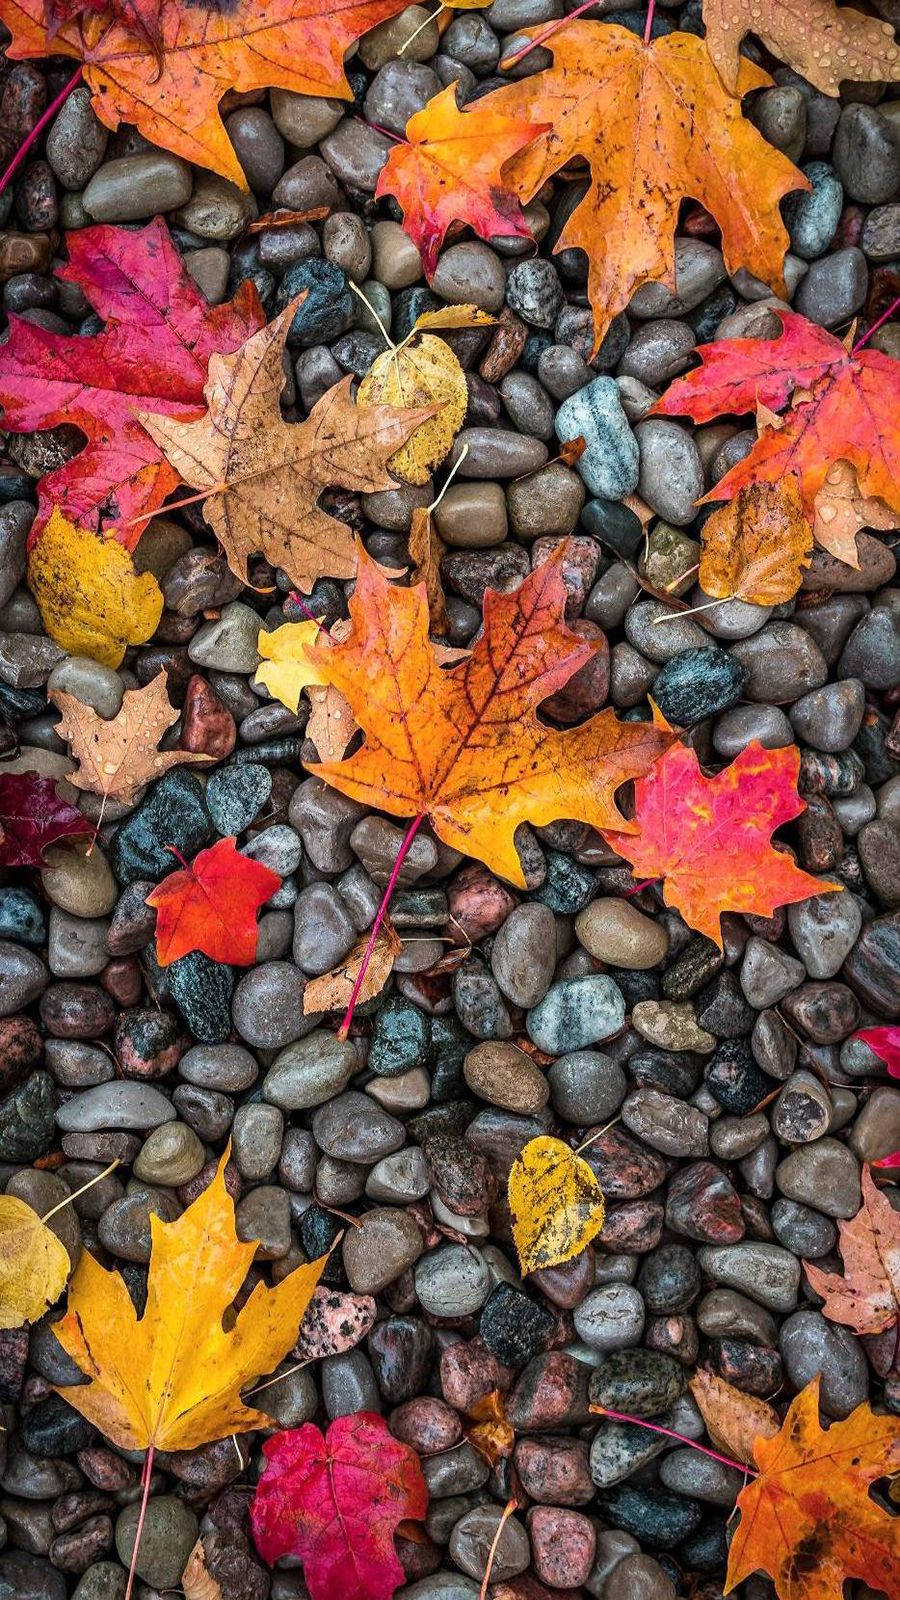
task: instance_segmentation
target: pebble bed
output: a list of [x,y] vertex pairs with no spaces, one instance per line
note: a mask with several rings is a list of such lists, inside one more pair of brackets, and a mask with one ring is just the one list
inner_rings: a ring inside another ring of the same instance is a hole
[[[743,270],[729,280],[711,219],[688,203],[676,238],[677,294],[649,285],[615,319],[593,363],[584,257],[551,248],[581,188],[556,179],[528,209],[540,248],[463,236],[444,250],[430,291],[392,203],[372,196],[393,133],[449,82],[469,101],[493,86],[520,27],[562,16],[561,0],[497,0],[438,29],[416,5],[364,38],[349,64],[355,106],[278,91],[226,98],[226,125],[254,195],[150,146],[130,128],[108,136],[78,87],[0,205],[2,307],[58,331],[97,331],[79,289],[54,278],[64,230],[165,216],[189,272],[215,304],[252,279],[270,318],[306,289],[288,341],[286,414],[298,419],[344,374],[363,375],[384,343],[353,282],[400,340],[423,309],[469,301],[498,317],[496,328],[448,335],[468,375],[467,455],[437,512],[452,646],[470,644],[486,587],[511,590],[565,535],[572,625],[603,649],[546,708],[564,726],[608,704],[630,719],[648,716],[648,691],[714,771],[751,742],[799,746],[806,812],[784,835],[804,869],[845,886],[767,919],[726,916],[724,954],[691,930],[578,820],[518,833],[529,889],[521,894],[420,829],[390,911],[404,948],[391,982],[342,1043],[334,1019],[301,1015],[305,982],[338,964],[372,920],[404,831],[304,774],[304,723],[254,684],[258,629],[298,618],[287,577],[257,560],[246,588],[228,570],[196,507],[153,520],[136,557],[163,585],[166,608],[156,636],[115,671],[62,653],[45,635],[22,575],[37,478],[80,446],[72,428],[6,438],[0,477],[0,770],[70,771],[45,691],[55,686],[112,717],[125,691],[166,669],[182,745],[217,757],[209,775],[174,769],[132,805],[108,805],[94,850],[75,840],[49,849],[45,871],[6,871],[0,891],[0,1187],[46,1212],[117,1156],[122,1166],[52,1220],[74,1261],[83,1246],[119,1269],[140,1305],[154,1214],[170,1220],[205,1186],[228,1139],[239,1234],[261,1240],[257,1270],[273,1282],[344,1235],[325,1282],[377,1300],[377,1324],[350,1352],[297,1369],[255,1397],[276,1428],[375,1410],[419,1453],[430,1492],[426,1542],[397,1541],[407,1580],[397,1600],[477,1600],[488,1550],[514,1484],[524,1507],[504,1525],[491,1574],[500,1600],[718,1600],[739,1472],[650,1432],[590,1415],[590,1400],[705,1436],[685,1382],[700,1363],[779,1407],[819,1372],[825,1417],[842,1418],[863,1399],[900,1411],[895,1333],[863,1338],[822,1318],[801,1260],[839,1267],[836,1224],[859,1209],[861,1165],[900,1146],[900,1090],[853,1032],[900,1016],[900,778],[898,593],[891,534],[860,536],[858,572],[818,551],[795,601],[771,610],[735,601],[683,618],[642,589],[633,572],[696,603],[697,499],[749,450],[755,431],[732,421],[697,428],[643,415],[705,339],[778,335],[777,300]],[[34,1328],[0,1334],[0,1600],[122,1600],[137,1515],[141,1459],[115,1450],[51,1389],[79,1377],[52,1333],[59,1307]],[[788,199],[790,305],[827,329],[868,328],[896,295],[900,265],[900,99],[874,84],[831,100],[757,51],[775,78],[748,112],[765,137],[802,167],[814,188]],[[266,1569],[248,1543],[247,1501],[261,1464],[261,1434],[157,1458],[139,1566],[138,1600],[175,1591],[199,1529],[224,1600],[307,1600],[300,1568]],[[257,965],[241,972],[194,954],[159,970],[146,894],[184,856],[228,835],[285,880],[260,917]],[[551,1130],[575,1145],[615,1118],[585,1152],[608,1197],[603,1236],[569,1264],[519,1279],[504,1197],[509,1164],[529,1138]],[[411,512],[437,495],[435,483],[328,500],[386,566],[405,567]],[[0,73],[0,154],[8,160],[72,67],[5,62]],[[464,1437],[468,1409],[497,1388],[517,1436],[512,1459],[492,1469]],[[253,215],[328,207],[325,220],[244,235]],[[700,6],[659,3],[654,31],[700,30]],[[346,588],[323,580],[309,603],[329,624],[346,614]],[[623,499],[636,490],[655,514],[648,541]],[[870,344],[900,358],[900,325],[885,325]],[[574,469],[558,458],[558,440],[587,442]],[[644,12],[595,11],[642,31]],[[748,1600],[774,1593],[761,1576],[742,1586]],[[900,21],[896,0],[875,0],[879,15]]]

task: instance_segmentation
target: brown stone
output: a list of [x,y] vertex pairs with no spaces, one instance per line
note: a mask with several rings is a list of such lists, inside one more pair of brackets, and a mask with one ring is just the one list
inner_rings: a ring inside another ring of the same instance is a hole
[[389,1419],[390,1430],[396,1438],[410,1446],[421,1456],[436,1454],[451,1448],[461,1440],[463,1431],[461,1422],[455,1411],[441,1400],[427,1395],[403,1403],[392,1412]]
[[587,1516],[575,1511],[540,1505],[529,1510],[527,1521],[531,1539],[533,1569],[540,1580],[565,1589],[575,1589],[585,1583],[590,1575],[596,1549],[596,1534],[593,1524]]
[[50,236],[42,234],[23,234],[7,232],[0,234],[0,282],[5,282],[18,274],[32,272],[39,273],[46,270],[51,259],[52,249]]
[[576,1427],[585,1424],[589,1419],[587,1387],[591,1369],[563,1351],[551,1351],[533,1358],[524,1369],[506,1403],[507,1419],[517,1433],[536,1432],[562,1427]]
[[589,1468],[588,1444],[581,1440],[561,1437],[545,1436],[518,1440],[514,1454],[514,1464],[526,1492],[532,1500],[548,1505],[577,1506],[587,1504],[593,1497],[595,1491]]
[[602,1242],[613,1253],[645,1253],[655,1248],[661,1239],[664,1222],[664,1210],[662,1205],[648,1200],[639,1200],[608,1208],[602,1234]]
[[460,1411],[469,1411],[491,1392],[508,1386],[509,1373],[486,1347],[480,1336],[468,1341],[460,1340],[443,1351],[440,1362],[440,1378],[442,1394],[447,1403]]
[[179,745],[182,750],[210,755],[217,760],[222,760],[234,751],[237,738],[236,721],[203,677],[194,673],[188,682],[183,709]]
[[516,905],[516,900],[510,891],[479,864],[471,863],[463,867],[449,887],[448,894],[450,918],[448,932],[455,944],[464,945],[473,944],[499,929]]

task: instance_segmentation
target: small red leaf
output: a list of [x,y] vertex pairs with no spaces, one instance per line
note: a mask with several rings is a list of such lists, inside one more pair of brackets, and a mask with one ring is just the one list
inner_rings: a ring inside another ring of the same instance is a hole
[[239,966],[250,966],[256,961],[257,939],[256,911],[276,892],[282,881],[277,873],[237,852],[234,838],[226,838],[198,854],[191,865],[172,873],[145,899],[147,904],[157,909],[157,961],[164,968],[191,951],[200,950],[212,960]]
[[67,836],[89,834],[94,830],[85,816],[58,796],[54,780],[34,773],[14,774],[0,774],[0,826],[4,835],[0,843],[0,864],[10,867],[43,866],[43,851],[51,844]]
[[399,1523],[408,1518],[423,1519],[427,1508],[427,1490],[416,1453],[392,1437],[384,1420],[374,1413],[360,1412],[332,1421],[325,1438],[313,1423],[274,1436],[262,1445],[268,1464],[259,1483],[251,1509],[251,1522],[257,1549],[270,1564],[287,1554],[299,1556],[312,1600],[389,1600],[405,1577],[392,1542]]

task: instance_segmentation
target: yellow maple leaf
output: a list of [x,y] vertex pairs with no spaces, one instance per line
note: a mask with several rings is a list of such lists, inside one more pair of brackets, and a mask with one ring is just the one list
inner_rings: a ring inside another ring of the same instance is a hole
[[314,664],[307,654],[307,647],[320,641],[324,631],[316,620],[311,619],[302,622],[288,623],[270,631],[260,630],[257,643],[258,653],[262,659],[254,680],[295,714],[298,709],[300,693],[307,687],[326,685],[327,679],[321,669]]

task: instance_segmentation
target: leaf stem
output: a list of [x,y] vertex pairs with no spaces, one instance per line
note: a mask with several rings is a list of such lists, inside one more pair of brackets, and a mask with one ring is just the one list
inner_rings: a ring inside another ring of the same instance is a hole
[[500,1539],[506,1522],[518,1507],[518,1502],[514,1497],[506,1503],[499,1521],[489,1550],[479,1596],[479,1600],[486,1600],[490,1577]]
[[900,297],[897,297],[884,313],[877,319],[863,336],[852,346],[851,356],[855,356],[866,344],[872,336],[900,307]]
[[43,113],[14,156],[0,178],[0,194],[2,194],[45,128],[82,80],[83,67],[79,66],[68,82]]
[[72,1203],[79,1197],[112,1173],[120,1164],[119,1158],[115,1158],[103,1171],[93,1177],[42,1216],[40,1220],[45,1224],[50,1219]]
[[397,53],[402,58],[409,46],[428,26],[432,22],[436,22],[439,16],[447,7],[444,0],[440,0],[437,10],[427,16],[424,20],[404,42]]
[[580,1155],[582,1151],[593,1143],[609,1130],[613,1126],[621,1120],[621,1112],[603,1126],[593,1132],[576,1147],[574,1151],[575,1156]]
[[631,897],[636,895],[645,889],[661,881],[659,877],[643,880],[632,887],[623,891],[623,897]]
[[349,1002],[338,1032],[338,1038],[347,1039],[359,993],[383,922],[407,854],[425,817],[424,811],[413,819],[402,841],[371,929],[361,965],[353,986]]
[[142,1472],[141,1482],[142,1494],[139,1516],[136,1530],[124,1600],[131,1600],[139,1552],[149,1497],[155,1451],[155,1446],[152,1442],[148,1447]]
[[711,600],[702,604],[679,611],[673,615],[665,615],[654,619],[652,626],[659,626],[675,620],[725,604],[730,599],[740,598],[740,596],[732,595]]
[[583,2],[565,16],[553,21],[520,48],[502,62],[499,70],[504,71],[517,64],[533,49],[541,46],[559,30],[596,5],[598,0],[583,0]]
[[635,1416],[615,1411],[597,1404],[591,1404],[588,1409],[593,1413],[617,1421],[638,1426],[676,1440],[709,1457],[744,1474],[758,1475],[756,1469],[705,1446],[677,1431]]
[[656,0],[649,0],[643,38],[644,45],[648,45],[651,41],[651,35],[655,11]]

